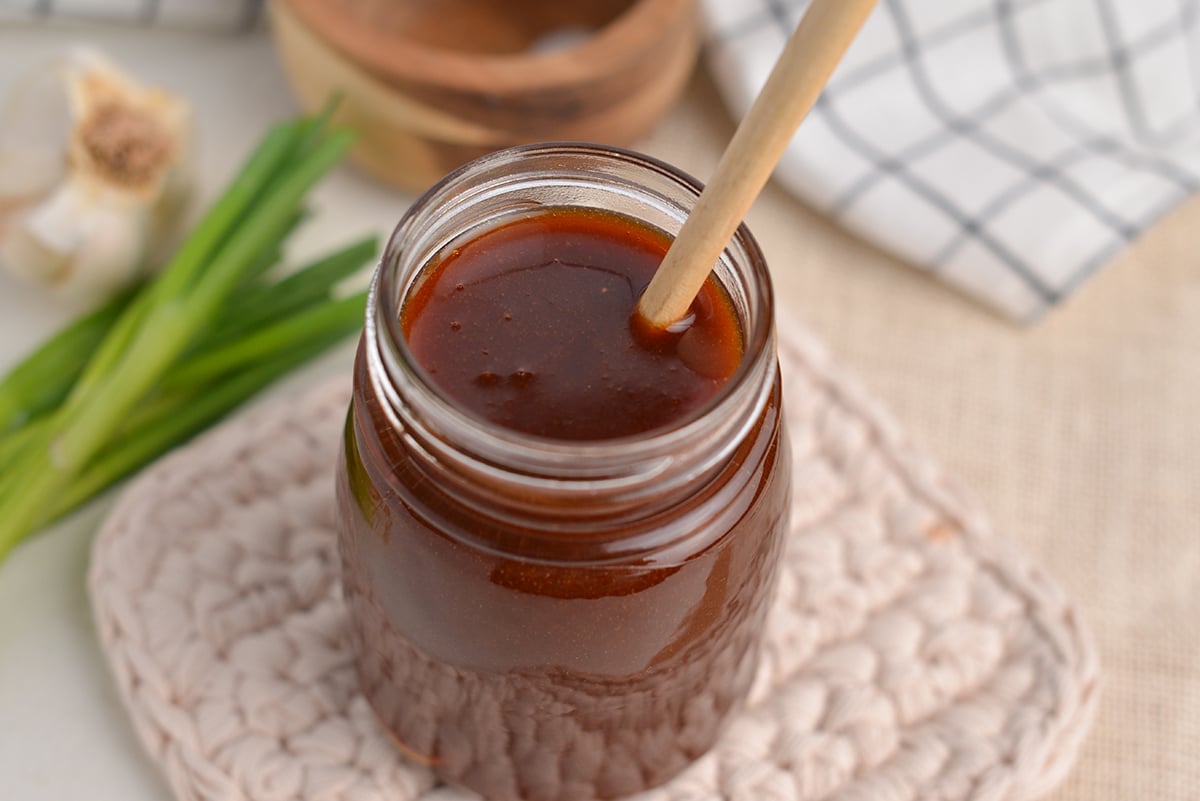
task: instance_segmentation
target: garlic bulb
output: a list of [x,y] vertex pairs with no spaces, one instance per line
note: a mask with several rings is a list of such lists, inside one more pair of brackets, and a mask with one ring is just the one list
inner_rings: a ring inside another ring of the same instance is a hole
[[[0,143],[0,262],[15,275],[47,285],[75,300],[101,298],[124,286],[162,256],[161,250],[190,193],[190,109],[182,100],[160,89],[141,85],[94,51],[73,52],[54,73],[68,112],[67,131],[55,131],[44,93],[57,87],[24,85],[22,103],[10,103],[3,128],[9,134]],[[30,94],[43,103],[31,122]]]

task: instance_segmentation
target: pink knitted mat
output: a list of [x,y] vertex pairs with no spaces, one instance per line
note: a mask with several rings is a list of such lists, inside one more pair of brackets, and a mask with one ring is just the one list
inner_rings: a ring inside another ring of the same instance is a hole
[[[887,415],[836,368],[808,333],[786,322],[780,330],[787,411],[795,458],[793,530],[752,701],[710,753],[667,786],[639,795],[639,801],[934,801],[1022,801],[1043,795],[1064,777],[1089,726],[1096,701],[1097,659],[1089,637],[1059,589],[999,539],[992,537],[982,516],[948,489],[939,470],[907,444]],[[223,801],[450,801],[471,795],[434,784],[428,773],[401,760],[357,691],[335,550],[332,474],[349,391],[344,380],[303,397],[247,413],[161,461],[129,487],[95,542],[90,583],[97,626],[117,684],[138,734],[180,800]]]

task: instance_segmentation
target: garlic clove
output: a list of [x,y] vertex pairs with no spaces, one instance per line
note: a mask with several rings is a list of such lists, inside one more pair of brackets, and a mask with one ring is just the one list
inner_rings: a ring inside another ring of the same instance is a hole
[[68,262],[79,246],[81,238],[79,220],[87,211],[73,184],[68,183],[57,190],[42,203],[18,215],[0,245],[0,256],[13,274],[30,281],[57,284],[69,269]]
[[152,209],[144,204],[135,204],[120,200],[96,201],[95,189],[73,180],[59,188],[46,202],[25,213],[0,245],[0,259],[6,260],[16,275],[57,288],[66,298],[84,300],[130,282],[137,276],[146,254]]
[[66,298],[81,300],[109,294],[113,288],[127,286],[143,272],[148,248],[152,238],[149,234],[152,209],[144,204],[123,209],[112,206],[103,206],[86,216],[81,227],[81,241],[87,245],[78,250],[68,262],[66,271],[59,275],[55,285]]
[[[32,158],[27,136],[0,138],[0,262],[18,277],[47,285],[66,297],[88,299],[112,293],[134,279],[163,249],[192,191],[190,144],[191,113],[186,103],[161,89],[141,85],[94,51],[79,51],[66,60],[58,75],[71,120],[70,129],[53,156]],[[54,169],[58,172],[47,190],[43,184]]]
[[25,227],[16,227],[0,241],[0,259],[14,275],[33,283],[53,283],[66,272],[69,255],[53,249],[43,240],[34,235]]

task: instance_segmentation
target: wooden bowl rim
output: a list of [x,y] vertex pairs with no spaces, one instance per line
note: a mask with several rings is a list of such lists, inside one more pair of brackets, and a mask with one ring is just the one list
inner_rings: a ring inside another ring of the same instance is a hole
[[653,24],[661,15],[669,24],[696,13],[695,0],[638,0],[585,40],[569,48],[546,53],[478,54],[432,46],[383,34],[376,29],[359,26],[337,12],[337,4],[326,0],[272,0],[273,11],[290,14],[352,61],[386,80],[408,81],[468,92],[499,93],[539,91],[569,88],[601,81],[617,72],[632,59],[639,57],[664,38],[661,26]]

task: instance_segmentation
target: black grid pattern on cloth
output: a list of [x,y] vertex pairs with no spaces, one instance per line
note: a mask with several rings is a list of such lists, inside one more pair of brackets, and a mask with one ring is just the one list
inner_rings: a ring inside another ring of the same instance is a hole
[[264,0],[0,0],[0,20],[14,16],[19,19],[48,19],[53,17],[72,18],[94,21],[128,23],[152,26],[196,27],[230,31],[247,31],[256,27],[264,16]]
[[[954,0],[882,0],[793,144],[777,176],[795,192],[857,232],[1019,319],[1033,320],[1074,291],[1127,244],[1200,186],[1200,0]],[[809,0],[702,0],[708,20],[708,54],[718,85],[736,111],[744,112]]]

